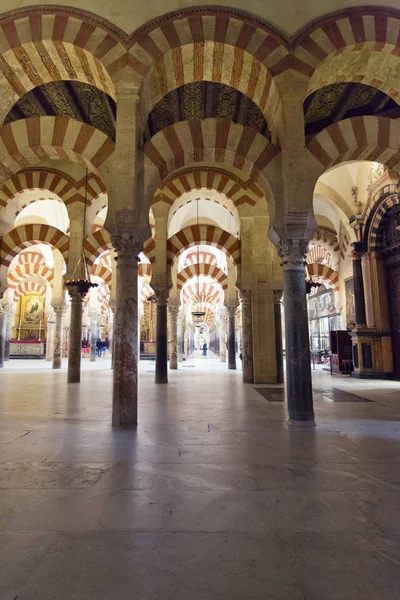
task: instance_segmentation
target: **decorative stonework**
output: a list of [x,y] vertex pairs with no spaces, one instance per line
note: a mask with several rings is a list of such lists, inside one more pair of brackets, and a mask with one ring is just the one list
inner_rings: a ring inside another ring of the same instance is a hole
[[309,242],[303,239],[294,239],[279,242],[277,249],[279,256],[281,257],[284,270],[304,270],[305,260]]

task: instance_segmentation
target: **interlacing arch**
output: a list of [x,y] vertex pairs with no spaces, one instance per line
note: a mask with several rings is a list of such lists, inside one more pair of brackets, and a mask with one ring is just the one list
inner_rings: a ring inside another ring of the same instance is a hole
[[327,265],[323,265],[319,263],[314,263],[312,264],[307,264],[307,269],[309,274],[311,278],[316,278],[326,280],[336,292],[339,288],[339,273]]
[[321,165],[321,173],[327,169],[344,161],[357,160],[364,160],[384,163],[390,170],[400,166],[400,124],[395,120],[382,117],[366,116],[350,118],[333,124],[316,135],[307,145],[308,149]]
[[187,266],[177,273],[177,288],[181,289],[186,282],[201,275],[209,277],[218,282],[224,290],[228,288],[227,276],[216,264],[198,263]]
[[45,265],[42,257],[38,254],[31,254],[32,258],[30,262],[22,263],[18,262],[14,269],[8,273],[7,279],[9,288],[16,288],[23,280],[32,276],[37,276],[46,279],[52,287],[54,279],[54,271]]
[[173,264],[173,262],[184,249],[201,244],[216,247],[226,252],[232,259],[235,265],[239,265],[241,261],[240,244],[240,240],[231,235],[226,231],[214,226],[208,225],[193,225],[183,229],[167,240],[167,260],[168,264]]
[[112,153],[116,144],[102,132],[87,124],[71,118],[44,116],[18,120],[0,127],[0,183],[12,178],[13,174],[39,161],[56,160],[69,160],[83,165],[96,173],[98,169]]
[[112,272],[106,267],[104,265],[100,264],[93,264],[91,270],[90,275],[94,277],[98,277],[104,281],[104,283],[108,285],[111,290],[111,288]]

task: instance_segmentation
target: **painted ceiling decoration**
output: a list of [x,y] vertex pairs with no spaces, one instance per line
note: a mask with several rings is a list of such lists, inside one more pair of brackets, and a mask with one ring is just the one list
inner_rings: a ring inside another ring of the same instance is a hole
[[254,102],[248,97],[231,87],[223,84],[207,81],[200,81],[181,86],[170,92],[161,99],[149,115],[146,132],[146,141],[163,129],[178,122],[193,119],[202,119],[213,118],[229,120],[247,127],[253,128],[270,140],[270,133],[263,114]]
[[390,118],[400,118],[400,106],[392,99],[384,93],[370,86],[359,83],[335,83],[318,90],[306,98],[304,105],[305,131],[307,139],[314,136],[325,128],[341,120],[357,116],[382,116]]
[[[102,91],[89,84],[68,80],[48,83],[35,88],[24,95],[12,108],[5,119],[6,124],[20,119],[24,119],[34,116],[59,116],[70,117],[82,122],[89,124],[98,129],[115,141],[115,129],[116,105],[113,99]],[[90,100],[90,116],[89,113],[89,98]]]

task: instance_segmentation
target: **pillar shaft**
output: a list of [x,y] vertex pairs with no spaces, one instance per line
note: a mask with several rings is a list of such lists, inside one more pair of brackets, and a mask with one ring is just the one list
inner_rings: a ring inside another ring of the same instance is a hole
[[235,319],[236,307],[232,306],[228,308],[228,369],[236,369],[236,348],[235,325]]
[[252,297],[251,290],[247,289],[242,289],[240,295],[242,306],[242,356],[243,378],[243,383],[254,383],[253,355],[253,345],[252,322]]
[[169,362],[170,369],[174,370],[178,369],[178,316],[179,306],[170,306],[169,308],[171,329],[170,334],[170,364]]
[[116,427],[128,427],[137,425],[138,395],[138,256],[143,245],[131,238],[123,238],[116,235],[112,242],[118,254],[117,262],[116,293],[116,302],[113,338],[113,402],[112,425]]
[[281,308],[282,296],[283,294],[281,290],[275,290],[274,295],[274,309],[275,331],[276,362],[277,374],[277,383],[283,383],[284,379],[283,372],[283,355],[282,332],[282,323]]
[[289,424],[296,425],[314,425],[314,418],[308,324],[304,260],[309,244],[304,240],[289,240],[278,248],[280,255],[283,259],[284,279],[286,354],[286,371],[287,395],[289,418]]
[[68,344],[68,373],[67,377],[68,383],[75,383],[80,382],[81,368],[81,353],[82,309],[82,304],[83,298],[80,292],[74,288],[69,288],[69,292],[71,300],[70,311],[69,346]]
[[51,320],[52,316],[49,315],[47,323],[46,344],[46,361],[52,361],[53,359],[54,347],[54,321]]
[[178,313],[177,335],[177,354],[178,364],[182,362],[183,356],[183,346],[182,325],[182,313],[180,310]]
[[168,357],[168,347],[167,324],[167,300],[165,291],[156,291],[157,302],[156,323],[156,358],[155,383],[168,383],[168,365],[167,361]]
[[90,320],[90,362],[95,362],[96,360],[97,348],[96,344],[98,339],[98,335],[97,314],[96,317],[91,317]]
[[2,309],[0,305],[0,368],[4,368],[4,360],[6,341],[6,314]]
[[366,325],[366,314],[364,290],[362,268],[362,255],[360,251],[360,242],[352,243],[353,249],[353,270],[354,292],[355,311],[356,325]]
[[220,362],[226,362],[227,358],[226,344],[227,342],[227,316],[225,307],[222,308],[220,319]]
[[55,315],[54,338],[53,363],[52,369],[60,369],[62,365],[62,344],[63,338],[62,334],[63,328],[63,316],[65,312],[65,306],[59,307],[54,307]]

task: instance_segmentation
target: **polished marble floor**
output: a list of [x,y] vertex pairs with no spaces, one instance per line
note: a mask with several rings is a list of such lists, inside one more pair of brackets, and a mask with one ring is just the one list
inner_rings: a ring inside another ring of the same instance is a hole
[[178,372],[171,372],[169,385],[154,385],[154,363],[140,363],[140,423],[136,432],[110,429],[112,375],[108,358],[93,363],[83,360],[82,384],[66,385],[66,370],[52,371],[48,362],[10,361],[0,373],[0,600],[395,600],[400,597],[400,383],[357,380],[334,376],[320,370],[313,372],[317,426],[316,430],[287,430],[285,406],[276,385],[259,393],[260,386],[243,385],[240,371],[230,372],[215,357],[189,359]]

